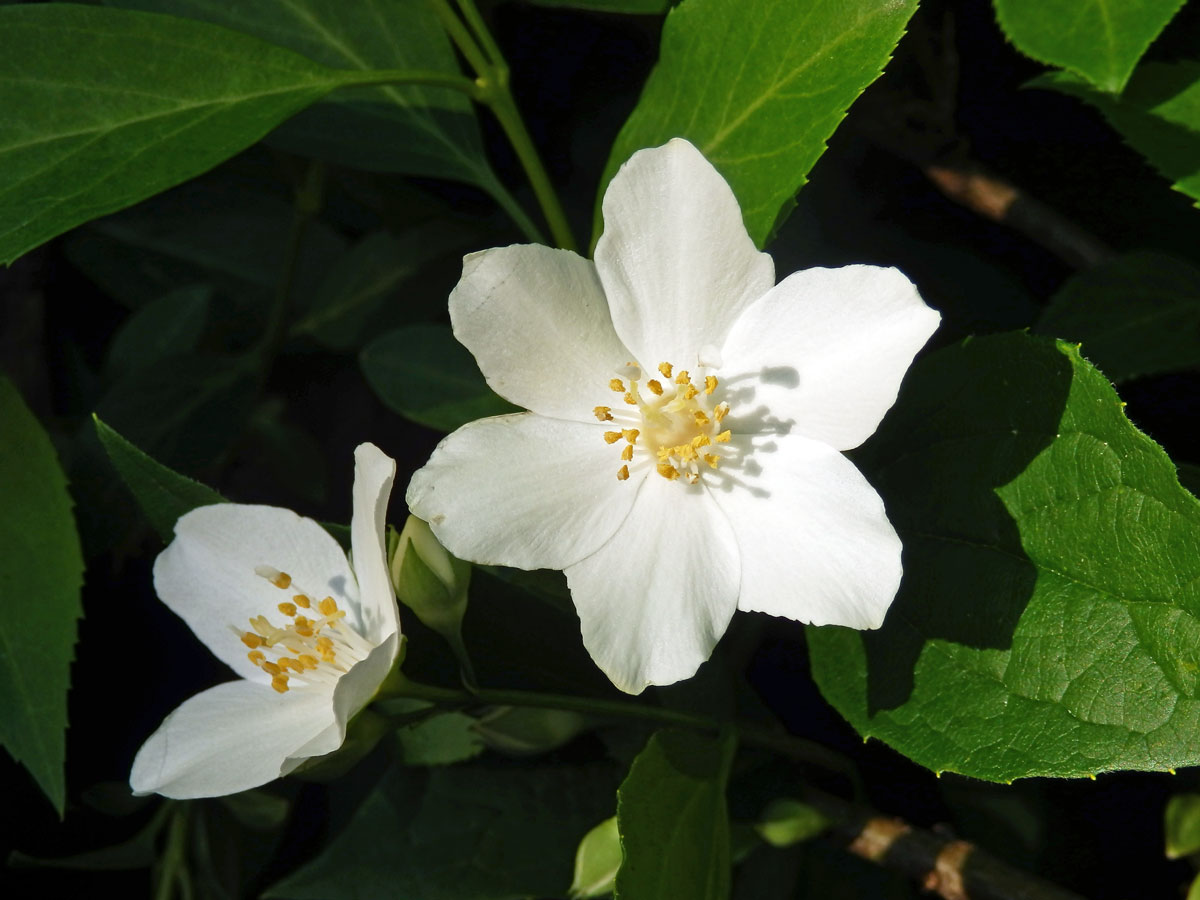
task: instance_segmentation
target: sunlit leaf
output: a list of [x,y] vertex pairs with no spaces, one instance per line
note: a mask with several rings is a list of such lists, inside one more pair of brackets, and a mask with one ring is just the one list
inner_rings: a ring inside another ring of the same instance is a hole
[[[915,0],[813,0],[800,4],[763,0],[689,0],[670,11],[664,26],[660,56],[635,109],[615,141],[601,184],[600,196],[617,169],[638,149],[660,145],[674,137],[684,137],[696,145],[728,181],[739,201],[749,234],[762,247],[783,215],[851,103],[880,74],[916,6]],[[598,200],[593,235],[602,231]]]
[[614,815],[593,827],[582,839],[576,852],[574,876],[569,892],[571,898],[580,900],[610,895],[614,889],[616,876],[621,864],[622,855],[617,820]]
[[5,112],[5,127],[0,137],[0,167],[6,174],[0,190],[0,263],[4,263],[73,226],[124,207],[199,174],[261,138],[280,122],[341,84],[362,83],[362,72],[341,73],[246,35],[194,21],[130,11],[60,3],[0,6],[0,106]]
[[1019,50],[1039,61],[1076,72],[1105,92],[1121,92],[1139,59],[1183,4],[1183,0],[994,0],[997,19],[1008,37]]
[[60,814],[64,811],[66,793],[64,770],[68,688],[76,638],[76,622],[82,613],[80,594],[84,566],[65,478],[49,438],[9,380],[0,376],[0,539],[0,713],[0,744],[29,771]]
[[729,896],[731,858],[729,825],[725,792],[736,743],[731,733],[718,738],[675,731],[656,732],[633,763],[618,792],[618,822],[623,858],[616,880],[616,900],[655,900],[666,897],[686,897],[695,900],[721,900]]
[[858,459],[881,495],[904,544],[904,582],[882,629],[868,633],[829,626],[807,630],[814,674],[825,697],[864,735],[877,737],[926,767],[1000,782],[1032,775],[1076,777],[1114,769],[1166,770],[1200,761],[1200,501],[1179,486],[1174,465],[1159,446],[1130,424],[1108,380],[1080,356],[1074,346],[1019,333],[971,340],[930,355],[911,370],[895,407]]
[[1200,851],[1200,794],[1189,793],[1173,795],[1168,802],[1164,817],[1165,851],[1168,858],[1177,859]]
[[1036,325],[1037,332],[1082,344],[1081,353],[1116,383],[1139,376],[1186,369],[1200,365],[1200,269],[1184,261],[1158,253],[1146,252],[1130,254],[1080,272],[1060,287]]

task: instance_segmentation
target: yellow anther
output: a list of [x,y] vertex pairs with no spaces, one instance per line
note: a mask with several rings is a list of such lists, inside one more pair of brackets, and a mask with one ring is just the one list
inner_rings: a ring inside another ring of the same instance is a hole
[[326,617],[334,615],[338,611],[338,607],[334,598],[328,596],[321,600],[318,609]]
[[718,381],[716,377],[711,375],[705,376],[705,391],[706,395],[711,395],[715,390],[718,385]]
[[638,429],[622,429],[622,437],[631,444],[634,444],[639,436],[640,432]]
[[261,665],[265,660],[265,654],[258,650],[253,650],[247,654],[247,658],[256,666]]
[[683,462],[689,462],[698,459],[697,450],[691,443],[678,446],[675,449],[675,453]]
[[265,643],[263,639],[260,635],[250,632],[246,632],[241,636],[241,640],[248,648],[255,649],[261,646]]
[[604,434],[604,439],[606,443],[610,444],[614,443],[622,438],[621,432],[613,431],[606,431]]
[[316,668],[319,664],[318,660],[314,657],[308,654],[300,654],[297,658],[299,663],[306,669],[311,669]]
[[702,410],[696,410],[693,414],[697,425],[700,426],[708,425],[710,421],[707,415]]
[[690,383],[690,376],[688,370],[681,370],[674,380],[677,385],[684,385]]
[[713,454],[704,454],[703,458],[710,467],[714,469],[718,468],[720,457]]
[[281,602],[277,607],[281,613],[289,617],[295,617],[297,613],[297,608],[292,602]]
[[686,477],[689,484],[694,485],[698,483],[699,479],[699,475],[696,473],[688,473]]
[[668,362],[663,362],[658,365],[658,371],[666,378],[671,378],[672,374],[672,365]]
[[731,435],[731,431],[727,430],[717,435],[714,440],[719,443],[725,443],[730,441]]
[[680,474],[676,468],[670,464],[665,462],[660,464],[656,467],[658,473],[669,480],[673,480],[679,477]]
[[291,584],[291,576],[285,572],[279,572],[274,576],[268,580],[276,587],[280,589],[287,589]]
[[634,448],[632,444],[627,444],[622,451],[621,455],[621,459],[625,461],[632,461]]
[[264,661],[260,665],[263,671],[273,676],[281,674],[281,669],[279,665],[268,661]]
[[282,694],[288,692],[288,676],[283,674],[275,676],[272,680],[271,685],[274,690]]
[[665,447],[660,447],[657,452],[657,455],[660,460],[666,460],[671,454],[673,448]]
[[312,637],[315,633],[313,628],[309,626],[301,626],[297,625],[295,629],[297,635],[304,637]]
[[623,398],[625,403],[631,405],[637,405],[637,400],[631,392],[626,392]]
[[[292,659],[287,657],[280,657],[277,661],[280,669],[285,672],[289,669],[296,665]],[[301,668],[297,665],[298,670]]]
[[693,399],[699,392],[697,388],[689,383],[683,392],[684,399],[689,400]]
[[716,420],[719,424],[723,420],[728,413],[730,408],[728,403],[722,402],[714,409]]
[[617,472],[617,480],[622,481],[628,480],[629,476],[629,470],[627,465],[623,465]]
[[621,379],[617,378],[614,378],[609,381],[609,386],[612,391],[619,393],[624,393],[626,390],[625,386]]
[[700,434],[691,440],[691,445],[696,448],[711,445],[711,439],[706,434]]
[[596,406],[593,411],[596,418],[600,421],[612,421],[611,408],[604,406]]
[[647,387],[654,395],[662,395],[663,391],[663,387],[659,381],[652,379],[647,382]]
[[332,650],[333,646],[333,642],[331,638],[323,636],[317,639],[315,643],[318,650]]

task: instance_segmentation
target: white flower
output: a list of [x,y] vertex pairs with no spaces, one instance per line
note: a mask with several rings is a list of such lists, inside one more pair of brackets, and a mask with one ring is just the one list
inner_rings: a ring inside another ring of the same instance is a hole
[[129,780],[136,794],[157,793],[177,798],[225,795],[258,786],[290,772],[308,758],[329,753],[342,745],[348,720],[370,700],[394,663],[401,639],[397,609],[385,558],[384,518],[396,464],[371,443],[356,448],[351,535],[354,569],[336,541],[316,522],[283,508],[224,503],[195,509],[177,520],[174,540],[156,560],[153,579],[160,598],[186,622],[200,640],[242,678],[198,693],[171,713],[137,753]]
[[469,255],[449,304],[455,335],[472,353],[495,392],[531,412],[473,421],[444,439],[408,486],[407,503],[455,556],[482,563],[565,570],[586,648],[616,686],[631,693],[688,677],[707,659],[737,608],[821,624],[878,628],[899,586],[901,547],[878,495],[842,453],[866,440],[895,400],[903,375],[940,320],[897,270],[863,265],[796,272],[776,286],[772,259],[754,248],[729,185],[690,143],[677,139],[660,148],[637,152],[617,173],[603,197],[604,231],[592,260],[540,246],[511,246]]

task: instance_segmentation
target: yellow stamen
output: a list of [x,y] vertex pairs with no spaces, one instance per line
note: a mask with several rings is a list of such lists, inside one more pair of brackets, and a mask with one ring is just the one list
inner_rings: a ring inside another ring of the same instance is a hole
[[311,601],[306,595],[298,594],[293,597],[293,602],[298,606],[305,609],[310,608]]
[[688,384],[690,380],[690,376],[688,370],[681,370],[674,380],[675,384],[680,385]]
[[705,434],[701,434],[692,439],[691,445],[697,448],[710,445],[712,440]]
[[718,381],[716,377],[711,375],[705,376],[705,391],[706,395],[711,395],[715,390],[718,385]]
[[621,459],[625,461],[632,461],[634,448],[632,444],[626,445],[621,454]]
[[623,429],[622,435],[626,441],[632,444],[636,443],[640,433],[639,429]]
[[627,465],[623,465],[617,472],[617,479],[621,481],[628,480],[629,476],[629,470]]
[[631,405],[637,405],[637,401],[631,392],[626,392],[623,399],[625,403]]
[[713,454],[704,454],[703,458],[710,467],[714,469],[718,468],[720,458]]
[[280,612],[289,617],[295,617],[297,613],[297,608],[292,602],[284,602],[277,605]]
[[272,680],[271,685],[273,689],[282,694],[288,692],[288,676],[281,674],[276,676]]
[[319,604],[319,611],[326,617],[331,616],[339,610],[335,600],[331,597],[325,597]]
[[275,676],[281,674],[281,669],[279,665],[268,661],[265,661],[260,664],[261,669],[268,674]]
[[622,438],[621,432],[611,431],[606,431],[604,434],[604,439],[606,443],[610,444],[614,443]]
[[656,380],[652,379],[647,382],[647,387],[654,395],[662,395],[663,391],[661,383]]
[[673,480],[679,477],[680,474],[676,468],[668,463],[660,463],[657,467],[658,473],[669,480]]
[[279,572],[272,577],[268,579],[274,586],[280,589],[285,589],[289,587],[292,580],[290,575],[285,572]]
[[688,384],[684,392],[684,399],[689,400],[693,399],[699,392],[695,386]]
[[612,421],[611,408],[604,406],[596,406],[593,411],[596,418],[600,421]]
[[316,668],[319,664],[318,660],[314,657],[308,654],[300,654],[297,658],[301,665],[306,669],[311,669]]
[[255,649],[263,645],[265,642],[260,635],[250,632],[246,632],[241,636],[241,640],[248,648]]
[[612,391],[619,393],[624,393],[626,390],[625,386],[621,379],[614,378],[609,381],[609,386]]
[[668,362],[663,362],[658,365],[658,370],[664,377],[668,379],[672,377],[672,365]]
[[731,435],[731,431],[727,430],[717,435],[714,439],[717,443],[725,443],[730,441]]
[[723,420],[728,413],[730,408],[728,403],[723,402],[714,409],[716,420],[719,424]]
[[257,650],[253,650],[247,654],[247,658],[256,666],[265,661],[265,654],[261,651]]
[[710,420],[704,412],[700,410],[696,410],[693,414],[697,425],[700,426],[709,425]]

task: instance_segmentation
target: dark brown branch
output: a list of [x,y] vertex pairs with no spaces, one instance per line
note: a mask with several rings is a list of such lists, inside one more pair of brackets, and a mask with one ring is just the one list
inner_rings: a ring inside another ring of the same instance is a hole
[[1083,900],[1080,896],[1002,862],[971,843],[925,830],[814,789],[807,789],[803,797],[833,822],[829,835],[834,842],[862,858],[906,875],[920,883],[923,888],[947,900]]

